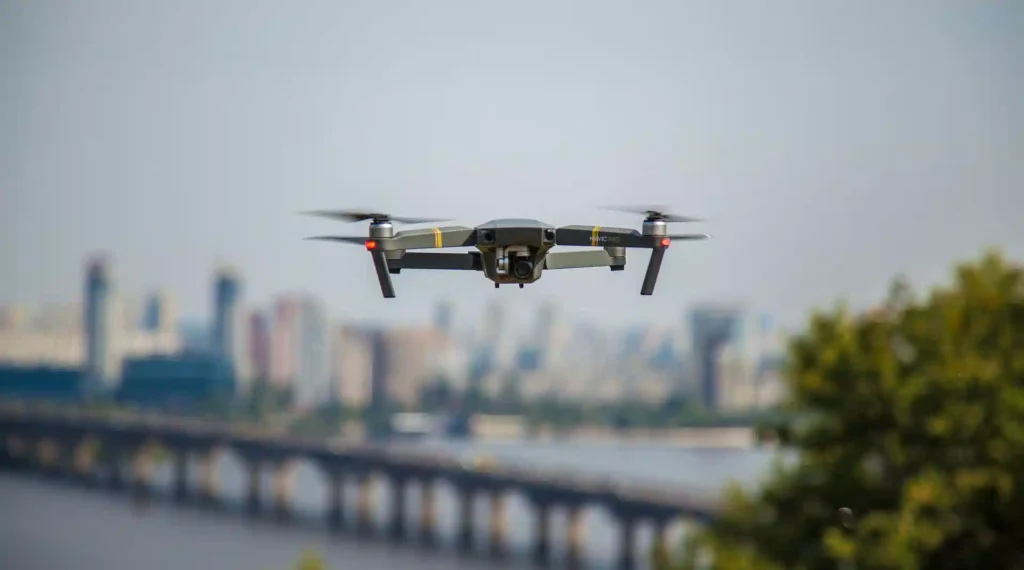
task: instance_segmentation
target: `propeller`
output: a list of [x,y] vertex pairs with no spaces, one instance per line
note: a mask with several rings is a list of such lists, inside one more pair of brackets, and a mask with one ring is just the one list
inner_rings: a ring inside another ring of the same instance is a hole
[[621,206],[619,207],[607,207],[605,209],[627,213],[645,215],[648,221],[662,221],[668,223],[702,222],[707,220],[700,218],[690,217],[667,213],[668,207],[664,206]]
[[386,213],[374,212],[370,212],[363,210],[317,210],[302,212],[302,214],[344,221],[355,222],[370,220],[374,222],[381,222],[390,221],[408,224],[431,223],[445,221],[449,218],[425,218],[403,217],[393,217]]
[[699,240],[705,240],[710,239],[711,236],[708,234],[671,234],[664,236],[674,241]]
[[361,237],[357,236],[315,236],[311,237],[302,238],[306,240],[329,241],[346,243],[356,245],[365,245],[368,238],[364,236]]

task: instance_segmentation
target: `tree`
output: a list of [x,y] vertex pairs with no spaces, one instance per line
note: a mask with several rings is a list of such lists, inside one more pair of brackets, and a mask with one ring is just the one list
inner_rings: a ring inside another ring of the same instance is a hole
[[[697,568],[698,552],[711,553],[715,568],[786,569],[809,570],[843,568],[882,570],[993,568],[1024,569],[1024,376],[1024,269],[992,251],[978,261],[957,267],[953,286],[936,290],[919,301],[902,281],[895,282],[888,301],[874,311],[855,317],[844,306],[812,318],[808,330],[792,341],[789,352],[790,410],[799,414],[800,422],[775,432],[779,442],[798,451],[798,459],[791,465],[778,464],[764,486],[753,494],[730,488],[723,517],[690,539],[680,561],[681,568]],[[838,523],[837,509],[850,507],[856,516],[849,528]]]

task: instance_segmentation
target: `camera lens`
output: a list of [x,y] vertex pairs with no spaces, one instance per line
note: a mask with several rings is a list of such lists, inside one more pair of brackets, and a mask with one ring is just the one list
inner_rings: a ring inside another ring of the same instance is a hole
[[531,276],[533,269],[533,263],[527,260],[520,260],[515,263],[513,269],[513,274],[520,279],[525,279]]

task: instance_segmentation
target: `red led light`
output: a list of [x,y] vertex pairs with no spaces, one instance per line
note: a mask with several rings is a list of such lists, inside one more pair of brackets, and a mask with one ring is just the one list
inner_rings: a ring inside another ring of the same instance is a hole
[[671,243],[671,239],[666,237],[661,239],[660,244],[663,247],[669,247]]
[[368,240],[365,242],[365,246],[368,251],[371,251],[377,248],[377,242],[373,240]]

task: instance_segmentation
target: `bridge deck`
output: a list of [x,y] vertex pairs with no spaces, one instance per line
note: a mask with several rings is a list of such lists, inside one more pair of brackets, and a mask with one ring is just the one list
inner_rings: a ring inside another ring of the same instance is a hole
[[277,460],[305,457],[327,468],[378,470],[394,475],[440,478],[449,480],[464,488],[518,489],[534,497],[546,497],[553,502],[581,502],[597,503],[617,512],[634,511],[640,516],[683,516],[706,520],[714,519],[720,508],[718,501],[706,498],[699,492],[661,484],[627,483],[605,476],[586,475],[567,469],[537,468],[496,463],[474,468],[452,454],[393,449],[365,444],[342,444],[293,437],[250,426],[177,417],[153,415],[139,415],[121,412],[99,414],[82,412],[28,410],[18,407],[0,407],[0,433],[22,433],[42,437],[81,436],[87,434],[138,442],[156,439],[178,447],[196,448],[222,445],[232,447],[244,456]]

